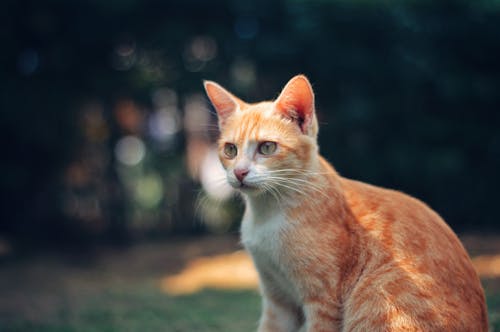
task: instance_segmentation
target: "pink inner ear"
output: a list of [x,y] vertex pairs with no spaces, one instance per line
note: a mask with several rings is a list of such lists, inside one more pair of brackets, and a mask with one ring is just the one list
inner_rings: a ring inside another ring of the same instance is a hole
[[289,81],[276,101],[277,109],[287,117],[297,122],[302,132],[307,134],[308,127],[311,125],[314,112],[314,95],[309,82],[306,77],[302,75],[298,75]]

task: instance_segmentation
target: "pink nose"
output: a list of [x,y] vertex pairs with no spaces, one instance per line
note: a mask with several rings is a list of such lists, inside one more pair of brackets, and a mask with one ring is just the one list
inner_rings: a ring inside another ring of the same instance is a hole
[[237,179],[241,182],[242,182],[245,177],[249,172],[249,170],[245,168],[241,168],[243,169],[234,169],[234,173]]

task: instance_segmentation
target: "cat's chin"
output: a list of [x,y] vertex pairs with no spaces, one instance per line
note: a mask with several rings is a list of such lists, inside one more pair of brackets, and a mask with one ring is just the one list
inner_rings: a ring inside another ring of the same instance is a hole
[[246,195],[253,196],[260,195],[263,191],[261,188],[254,186],[246,184],[241,183],[239,186],[233,188],[235,189],[241,193]]

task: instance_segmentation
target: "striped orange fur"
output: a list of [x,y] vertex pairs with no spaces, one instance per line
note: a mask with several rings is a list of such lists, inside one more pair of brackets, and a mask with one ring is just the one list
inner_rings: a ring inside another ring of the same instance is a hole
[[214,82],[205,81],[205,89],[218,114],[220,127],[219,154],[230,184],[240,191],[247,205],[241,226],[242,242],[251,255],[259,273],[263,302],[259,331],[296,331],[302,328],[308,331],[488,331],[488,326],[484,292],[467,254],[457,237],[439,215],[419,200],[399,192],[381,188],[341,177],[328,162],[319,155],[317,141],[318,127],[315,112],[313,91],[307,77],[299,75],[290,80],[276,100],[252,104],[245,103]]

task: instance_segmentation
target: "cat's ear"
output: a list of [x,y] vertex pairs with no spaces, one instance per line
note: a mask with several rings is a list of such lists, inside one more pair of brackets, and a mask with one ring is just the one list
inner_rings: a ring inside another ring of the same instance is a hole
[[223,126],[228,118],[237,110],[243,108],[244,102],[235,96],[218,84],[212,81],[204,81],[204,85],[206,93],[214,107],[217,113],[219,121],[219,127]]
[[311,85],[308,79],[303,75],[297,75],[290,80],[283,89],[279,96],[275,101],[276,109],[286,117],[297,123],[303,133],[312,136],[316,136],[318,128],[315,113],[314,93]]

